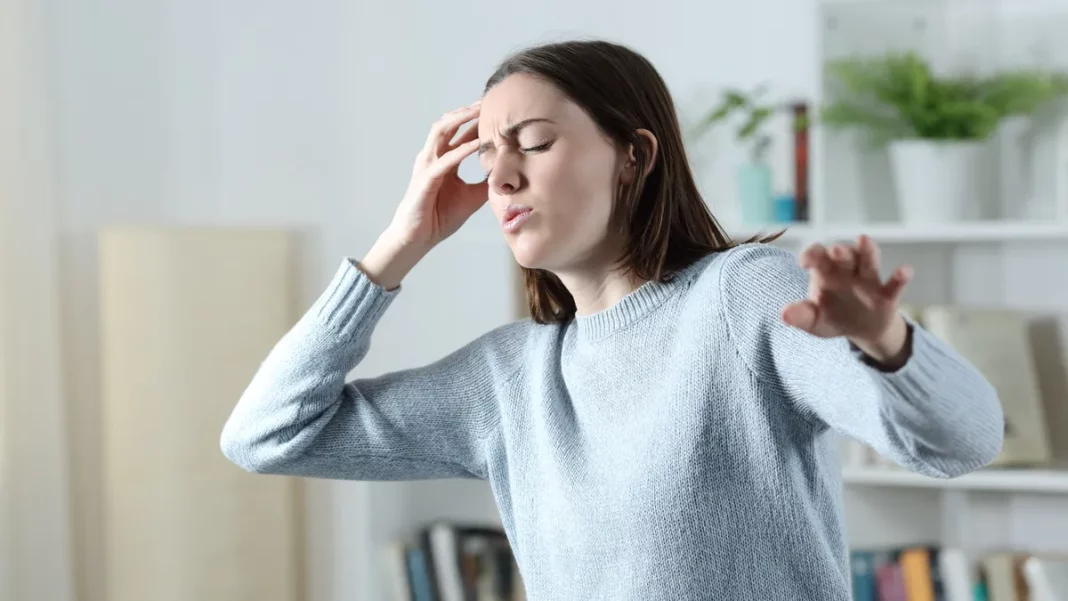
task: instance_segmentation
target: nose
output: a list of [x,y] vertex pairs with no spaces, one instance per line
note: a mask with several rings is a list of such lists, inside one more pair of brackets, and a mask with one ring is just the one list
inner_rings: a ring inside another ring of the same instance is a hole
[[522,187],[522,175],[517,160],[512,154],[503,150],[495,157],[487,182],[492,193],[502,196],[507,196],[515,193]]

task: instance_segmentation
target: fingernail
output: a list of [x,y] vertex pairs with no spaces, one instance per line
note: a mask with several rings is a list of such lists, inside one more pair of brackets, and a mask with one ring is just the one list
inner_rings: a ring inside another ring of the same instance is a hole
[[480,105],[482,101],[483,100],[479,99],[469,105],[472,107],[475,107]]

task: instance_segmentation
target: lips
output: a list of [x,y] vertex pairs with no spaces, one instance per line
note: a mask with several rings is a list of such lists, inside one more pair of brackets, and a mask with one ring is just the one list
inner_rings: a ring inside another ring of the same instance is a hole
[[503,230],[508,233],[513,233],[517,231],[529,217],[532,211],[530,207],[519,205],[510,205],[505,210],[501,218]]

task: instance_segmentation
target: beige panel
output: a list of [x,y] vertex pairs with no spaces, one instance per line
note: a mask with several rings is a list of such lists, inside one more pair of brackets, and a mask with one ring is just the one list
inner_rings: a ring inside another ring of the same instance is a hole
[[295,479],[247,474],[226,460],[218,447],[222,425],[261,361],[294,321],[293,239],[285,232],[212,229],[123,229],[104,232],[100,239],[101,314],[106,562],[108,601],[291,601],[300,597],[300,563],[299,500]]

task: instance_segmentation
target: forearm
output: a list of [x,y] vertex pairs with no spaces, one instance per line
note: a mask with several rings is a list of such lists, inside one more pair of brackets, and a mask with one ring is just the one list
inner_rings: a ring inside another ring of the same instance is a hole
[[325,291],[291,330],[287,332],[266,357],[243,393],[223,429],[221,444],[224,454],[235,463],[251,471],[266,472],[277,471],[316,444],[330,444],[320,435],[334,417],[344,400],[346,374],[362,360],[368,349],[371,332],[394,297],[362,276],[352,264],[346,262],[338,271]]
[[881,392],[880,415],[891,453],[901,453],[903,460],[913,462],[916,469],[935,476],[956,476],[984,466],[994,460],[1000,452],[1003,439],[1004,417],[996,391],[980,373],[949,347],[918,326],[912,325],[911,355],[904,366],[892,373],[885,373],[873,368],[866,368]]
[[514,328],[485,335],[432,364],[346,382],[345,377],[368,353],[372,331],[394,295],[375,283],[352,263],[345,263],[316,303],[268,355],[239,401],[223,431],[221,443],[225,455],[241,467],[256,472],[358,480],[385,480],[457,477],[483,477],[486,468],[482,442],[494,426],[497,406],[496,386],[510,376],[520,364],[523,331]]

